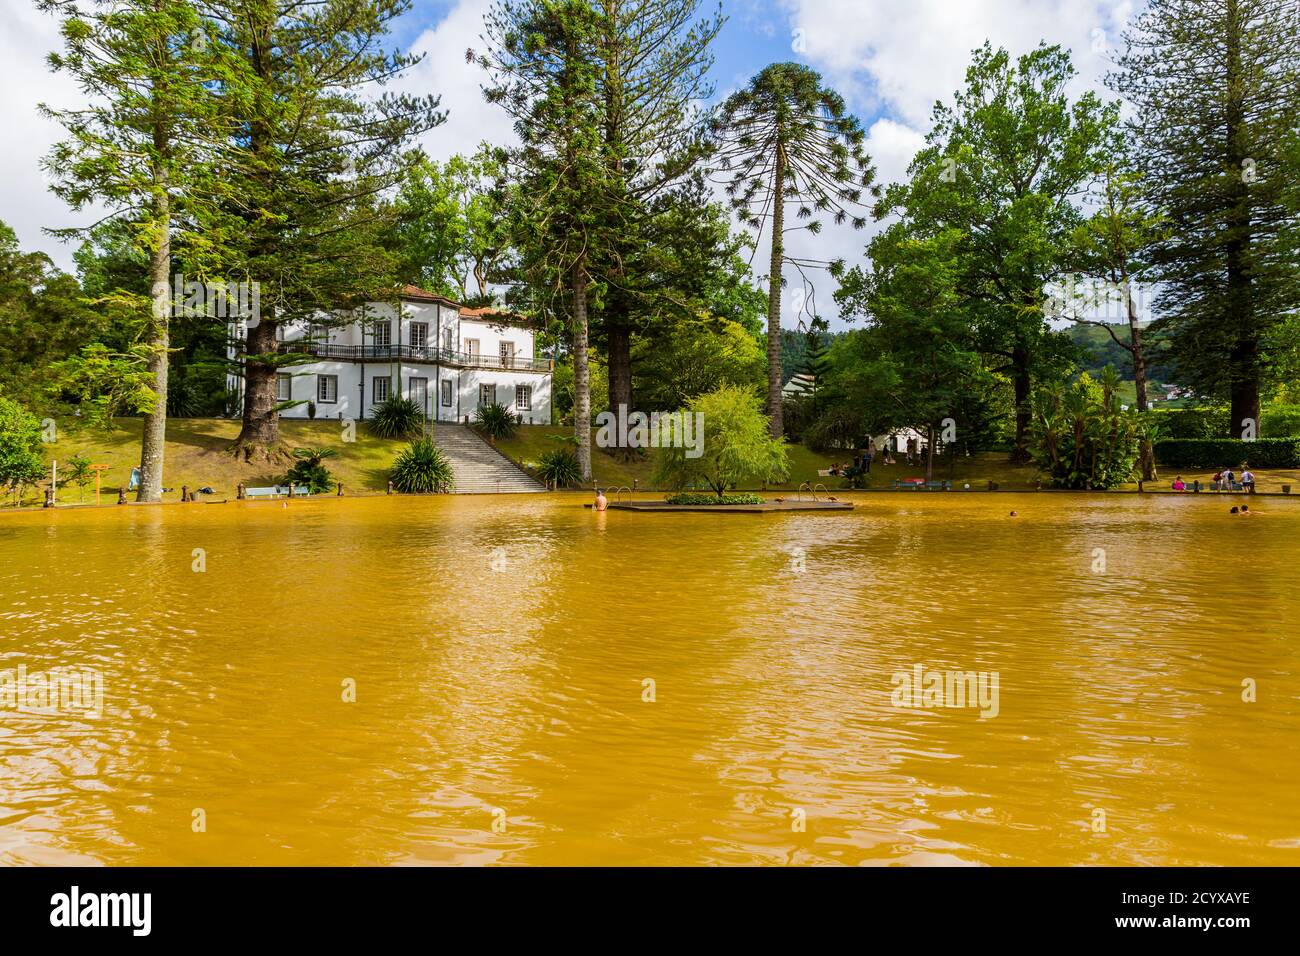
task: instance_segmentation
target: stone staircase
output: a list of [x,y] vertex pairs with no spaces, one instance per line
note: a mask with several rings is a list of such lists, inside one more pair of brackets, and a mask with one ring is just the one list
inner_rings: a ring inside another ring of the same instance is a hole
[[455,492],[462,494],[510,493],[526,493],[545,492],[545,487],[530,476],[465,425],[438,423],[435,430],[435,443],[450,459],[456,480]]

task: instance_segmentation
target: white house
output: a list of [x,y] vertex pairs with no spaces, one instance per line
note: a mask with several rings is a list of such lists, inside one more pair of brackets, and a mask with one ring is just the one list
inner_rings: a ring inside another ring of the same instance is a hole
[[[283,418],[363,419],[392,394],[415,400],[429,418],[442,422],[470,421],[480,406],[498,402],[528,425],[551,423],[552,361],[536,354],[533,331],[518,316],[492,309],[468,309],[447,298],[406,285],[397,308],[385,303],[369,303],[362,316],[349,323],[313,326],[284,324],[278,328],[282,351],[308,354],[318,361],[288,366],[278,378],[278,397],[281,402],[301,402],[280,412]],[[242,404],[242,378],[233,374],[228,385]],[[235,330],[238,338],[246,334],[242,324]]]

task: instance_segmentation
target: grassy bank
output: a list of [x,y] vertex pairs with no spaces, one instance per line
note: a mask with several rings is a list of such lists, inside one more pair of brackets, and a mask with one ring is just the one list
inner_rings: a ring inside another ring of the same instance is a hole
[[[239,422],[219,419],[170,419],[165,464],[165,501],[180,501],[181,486],[214,488],[214,499],[234,498],[239,482],[249,486],[272,485],[283,478],[284,469],[242,463],[227,451],[239,432]],[[389,468],[405,442],[374,438],[359,424],[354,442],[344,442],[339,423],[331,421],[281,421],[281,436],[287,447],[326,446],[338,453],[326,464],[349,495],[380,494],[386,491]],[[111,431],[60,429],[60,441],[44,446],[46,462],[58,460],[62,471],[70,455],[83,454],[95,464],[108,465],[102,480],[102,503],[112,504],[139,461],[141,420],[119,419]],[[1033,468],[1011,465],[1003,452],[992,452],[936,464],[935,477],[983,490],[991,480],[1007,491],[1033,489],[1038,478]],[[594,447],[593,472],[600,486],[634,486],[652,491],[655,449],[627,461]],[[559,426],[522,426],[512,438],[499,443],[500,451],[526,466],[535,462],[548,450],[567,446],[559,439],[572,432]],[[817,475],[836,461],[845,462],[849,456],[819,454],[794,444],[790,448],[792,474],[782,489],[794,489],[804,482],[821,483],[836,491],[842,480]],[[886,489],[898,478],[924,477],[924,465],[881,465],[877,458],[867,488]],[[1278,492],[1286,482],[1300,495],[1300,470],[1256,472],[1260,492]],[[60,504],[94,503],[93,481],[82,494],[76,486],[64,484],[59,491]],[[1208,486],[1212,472],[1180,472],[1187,484],[1197,479]],[[1147,490],[1167,490],[1175,475],[1164,469],[1161,480]],[[30,489],[26,504],[40,503],[40,489]]]
[[[237,485],[262,486],[273,484],[283,478],[286,469],[243,463],[228,452],[241,427],[238,421],[218,419],[172,419],[168,421],[164,469],[165,501],[180,501],[181,488],[212,487],[215,499],[235,497]],[[286,421],[280,423],[281,437],[288,447],[326,446],[337,450],[338,456],[325,462],[333,474],[344,483],[347,494],[379,493],[386,490],[388,470],[404,442],[373,438],[359,425],[354,442],[344,442],[338,421]],[[111,431],[83,429],[77,432],[61,425],[59,442],[43,446],[46,462],[58,461],[62,473],[69,456],[80,454],[108,467],[102,478],[102,502],[115,503],[119,487],[127,486],[132,468],[139,465],[142,420],[127,418],[117,420]],[[63,504],[77,504],[83,498],[77,486],[61,482],[59,501]],[[84,501],[94,503],[94,481],[86,487]],[[32,493],[27,501],[37,501],[39,493]]]

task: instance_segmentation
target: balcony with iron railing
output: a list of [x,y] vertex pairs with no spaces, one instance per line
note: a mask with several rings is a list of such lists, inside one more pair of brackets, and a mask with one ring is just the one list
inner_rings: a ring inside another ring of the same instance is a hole
[[547,372],[552,371],[552,360],[513,355],[507,356],[456,351],[434,347],[405,345],[346,345],[309,341],[280,342],[280,352],[292,354],[306,354],[323,360],[380,363],[401,361],[416,364],[439,364],[459,367],[522,371]]

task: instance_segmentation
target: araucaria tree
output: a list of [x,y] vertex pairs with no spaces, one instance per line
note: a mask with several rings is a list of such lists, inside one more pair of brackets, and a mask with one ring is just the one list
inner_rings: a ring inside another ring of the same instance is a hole
[[407,0],[204,0],[204,12],[219,25],[219,40],[231,60],[222,87],[224,104],[242,123],[240,133],[223,145],[220,169],[233,188],[233,199],[207,230],[206,269],[227,279],[260,283],[259,317],[249,324],[243,350],[243,424],[235,448],[246,460],[288,458],[279,441],[276,375],[283,366],[298,360],[277,351],[277,330],[284,322],[301,321],[394,297],[396,264],[382,242],[396,220],[396,206],[377,199],[403,181],[420,158],[413,139],[445,120],[436,98],[395,94],[381,89],[420,58],[384,50],[381,41],[395,20],[411,7]]
[[208,87],[215,78],[217,57],[209,42],[207,27],[190,0],[89,0],[81,5],[63,0],[41,0],[40,7],[61,17],[64,51],[49,56],[50,67],[74,78],[89,101],[82,109],[42,109],[63,124],[69,136],[53,148],[44,165],[53,177],[53,190],[77,210],[98,203],[129,224],[137,244],[148,253],[150,290],[145,338],[154,397],[145,408],[138,501],[160,501],[162,490],[168,385],[169,323],[173,298],[170,279],[174,239],[180,228],[223,191],[211,165],[211,144],[221,129],[216,98]]
[[[825,87],[818,73],[798,63],[780,63],[766,67],[747,86],[727,99],[714,119],[711,130],[716,140],[715,168],[741,221],[760,232],[770,231],[770,255],[768,301],[768,389],[766,406],[772,436],[782,436],[781,327],[783,268],[789,262],[801,272],[808,267],[828,266],[837,274],[841,264],[788,255],[785,234],[800,228],[819,234],[822,215],[829,215],[837,224],[848,222],[858,229],[866,224],[864,197],[873,185],[875,172],[864,150],[865,134],[856,118],[847,112],[842,96]],[[802,225],[787,226],[787,202],[795,204],[795,217]]]
[[1169,333],[1178,376],[1202,394],[1231,400],[1230,438],[1258,435],[1262,387],[1270,380],[1272,338],[1300,305],[1300,262],[1291,248],[1297,225],[1297,212],[1285,199],[1297,176],[1295,161],[1286,148],[1300,109],[1300,7],[1291,0],[1152,0],[1127,37],[1127,49],[1107,82],[1133,105],[1132,130],[1141,147],[1135,154],[1155,202],[1168,219],[1169,228],[1156,253],[1159,325]]
[[520,258],[521,276],[531,288],[545,291],[548,311],[566,317],[571,325],[574,378],[574,426],[581,480],[591,480],[591,414],[589,348],[589,300],[593,292],[593,267],[609,250],[622,223],[619,184],[605,160],[599,128],[601,104],[598,92],[600,16],[586,0],[501,0],[486,19],[487,54],[468,54],[488,70],[492,81],[485,91],[488,101],[503,106],[513,118],[522,145],[508,157],[510,232]]

